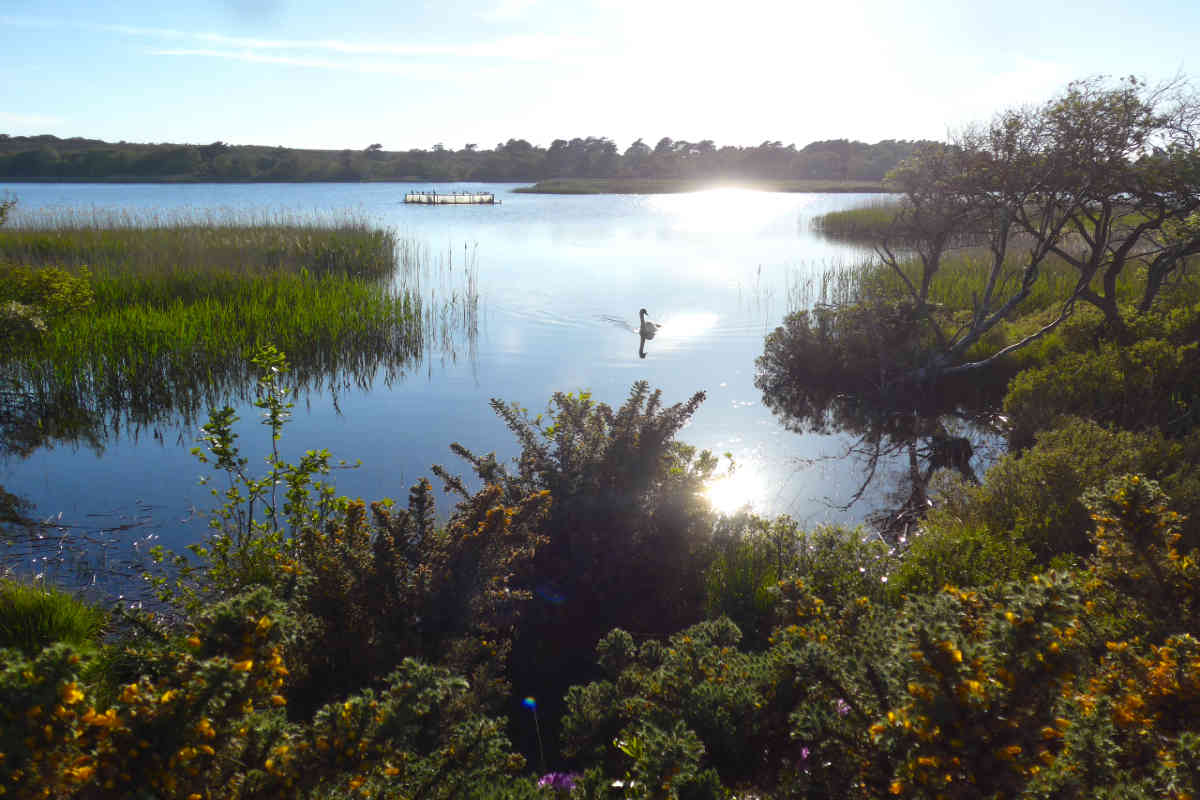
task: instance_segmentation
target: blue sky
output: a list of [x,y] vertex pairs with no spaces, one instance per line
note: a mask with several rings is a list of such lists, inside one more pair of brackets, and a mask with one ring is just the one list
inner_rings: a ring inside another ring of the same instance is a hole
[[1141,5],[1106,1],[981,2],[874,0],[691,2],[672,0],[445,0],[438,2],[361,2],[342,8],[307,0],[35,1],[0,0],[0,131],[14,136],[40,133],[128,141],[255,144],[357,150],[377,141],[389,150],[473,143],[484,149],[514,137],[547,146],[554,138],[608,136],[622,149],[639,136],[652,146],[660,137],[745,145],[774,140],[801,145],[820,139],[936,138],[1004,107],[1045,100],[1075,77],[1135,74],[1155,82],[1182,73],[1200,80],[1200,4],[1192,0]]

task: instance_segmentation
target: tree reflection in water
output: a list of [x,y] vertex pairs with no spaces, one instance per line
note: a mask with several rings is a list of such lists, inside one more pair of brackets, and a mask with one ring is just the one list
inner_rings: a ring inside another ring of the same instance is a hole
[[887,498],[887,505],[867,513],[866,522],[889,544],[902,547],[932,505],[930,481],[938,470],[952,470],[968,482],[977,483],[976,463],[993,461],[1003,436],[1003,418],[998,411],[1007,377],[994,373],[984,380],[981,376],[941,380],[936,384],[881,391],[859,386],[857,391],[847,391],[833,380],[802,379],[778,368],[781,362],[765,356],[758,363],[756,385],[763,393],[763,400],[786,429],[797,433],[842,434],[853,438],[843,454],[829,458],[852,458],[862,464],[862,476],[856,488],[838,509],[845,510],[860,502],[872,487]]

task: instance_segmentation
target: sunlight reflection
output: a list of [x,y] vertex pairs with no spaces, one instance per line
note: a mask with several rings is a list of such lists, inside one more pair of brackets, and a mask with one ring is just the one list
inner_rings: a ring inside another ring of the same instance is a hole
[[735,513],[748,505],[751,509],[761,500],[764,476],[752,465],[738,463],[731,473],[721,475],[715,478],[708,484],[705,495],[714,511],[727,515]]
[[712,312],[682,312],[680,313],[669,313],[660,321],[662,325],[659,335],[661,339],[684,339],[697,337],[715,328],[719,315]]
[[780,196],[775,193],[737,188],[718,188],[704,191],[675,194],[654,195],[649,198],[649,205],[678,218],[678,227],[684,231],[733,232],[753,232],[765,228],[781,211]]

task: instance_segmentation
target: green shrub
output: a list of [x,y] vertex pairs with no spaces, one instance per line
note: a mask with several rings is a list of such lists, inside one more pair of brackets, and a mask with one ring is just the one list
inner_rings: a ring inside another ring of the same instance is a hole
[[1195,427],[1200,418],[1200,344],[1194,342],[1179,344],[1163,339],[1144,339],[1127,346],[1109,342],[1092,351],[1069,353],[1049,364],[1021,372],[1012,381],[1004,401],[1004,409],[1010,420],[1010,442],[1016,448],[1030,445],[1036,433],[1055,426],[1061,416],[1074,415],[1130,429],[1154,428],[1172,435],[1180,435]]
[[53,587],[37,586],[0,578],[0,648],[14,648],[33,658],[45,647],[61,641],[78,647],[93,643],[107,622],[107,613]]
[[196,559],[171,558],[176,575],[155,577],[164,597],[194,614],[210,602],[263,585],[286,602],[290,614],[304,621],[303,632],[287,649],[293,675],[288,701],[294,712],[306,717],[321,705],[374,685],[406,657],[439,664],[470,677],[475,700],[493,706],[508,694],[502,674],[517,619],[530,593],[518,585],[541,539],[538,530],[551,501],[546,491],[506,498],[495,484],[463,496],[444,527],[437,525],[431,484],[423,479],[410,492],[407,508],[394,508],[390,499],[367,505],[338,496],[326,477],[334,467],[328,451],[309,451],[295,464],[281,458],[278,445],[292,408],[282,379],[288,367],[281,353],[265,347],[255,359],[262,371],[256,403],[271,434],[272,448],[264,475],[254,475],[237,447],[232,409],[214,410],[194,453],[226,478],[226,488],[210,490],[222,503],[211,520],[214,531],[204,543],[190,547]]
[[[987,473],[980,486],[955,484],[940,492],[939,503],[927,516],[926,527],[933,535],[933,542],[945,542],[949,547],[956,537],[980,537],[1013,544],[1015,555],[1027,548],[1043,565],[1058,555],[1080,556],[1091,552],[1089,515],[1083,501],[1084,492],[1126,472],[1140,472],[1162,481],[1185,514],[1200,509],[1200,436],[1192,435],[1181,441],[1170,440],[1157,431],[1138,432],[1111,430],[1091,420],[1059,419],[1059,427],[1039,433],[1033,446],[1022,452],[1003,456]],[[1184,533],[1193,543],[1200,534],[1196,523],[1188,523]]]
[[895,595],[934,594],[945,586],[976,587],[1019,579],[1029,573],[1035,561],[1034,555],[1025,544],[1004,535],[998,535],[981,526],[956,525],[950,528],[930,523],[910,541],[898,568],[889,577],[888,588]]
[[[666,635],[703,618],[704,572],[711,558],[712,534],[716,517],[702,494],[718,463],[707,451],[699,453],[674,439],[705,397],[699,392],[686,402],[663,407],[660,391],[651,391],[646,382],[637,382],[619,409],[595,402],[588,393],[554,395],[545,414],[531,417],[524,409],[495,400],[491,404],[517,438],[522,450],[511,470],[490,456],[478,457],[457,443],[451,449],[468,461],[484,486],[500,487],[504,504],[515,505],[524,497],[548,491],[551,510],[536,532],[545,541],[539,546],[526,581],[519,585],[534,597],[520,618],[510,665],[512,682],[519,696],[536,695],[542,710],[542,733],[552,746],[556,741],[559,705],[566,688],[591,676],[595,643],[615,626],[646,635]],[[459,479],[439,468],[434,471],[463,498],[468,495]]]
[[213,604],[187,621],[191,636],[167,633],[157,625],[144,625],[145,635],[122,642],[107,674],[84,673],[78,652],[62,644],[45,649],[34,659],[14,657],[15,651],[0,651],[0,780],[13,797],[97,798],[149,792],[162,800],[201,797],[246,798],[366,796],[486,797],[524,762],[508,750],[502,721],[479,714],[465,679],[407,658],[376,686],[318,709],[313,714],[289,723],[286,716],[291,676],[284,654],[303,627],[265,587]]

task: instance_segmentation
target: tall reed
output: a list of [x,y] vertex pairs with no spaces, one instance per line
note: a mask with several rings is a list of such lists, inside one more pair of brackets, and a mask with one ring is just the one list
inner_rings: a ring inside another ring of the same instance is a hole
[[[255,383],[249,357],[266,342],[287,353],[296,390],[370,385],[378,377],[391,382],[438,348],[457,357],[457,344],[465,337],[472,353],[478,326],[478,270],[474,251],[466,248],[461,265],[447,255],[433,259],[425,246],[353,220],[267,222],[260,218],[213,218],[201,226],[169,217],[109,216],[99,219],[70,215],[47,217],[41,225],[0,232],[0,273],[5,259],[33,259],[37,236],[50,236],[58,248],[35,264],[87,264],[93,302],[85,309],[56,321],[45,333],[0,360],[0,380],[21,388],[22,406],[37,423],[55,418],[62,408],[74,419],[128,428],[174,420],[190,425],[212,406],[248,397]],[[109,260],[90,260],[105,249],[96,243],[109,245]]]
[[150,276],[179,271],[259,274],[273,272],[339,273],[372,278],[389,278],[396,270],[397,237],[393,231],[371,225],[367,220],[347,215],[321,215],[310,217],[256,214],[252,212],[182,212],[157,214],[114,210],[87,210],[65,209],[15,215],[9,226],[0,230],[0,260],[29,266],[88,267],[95,272],[117,272]]
[[862,206],[850,209],[830,212],[813,217],[810,221],[811,229],[828,237],[868,243],[872,243],[882,240],[889,232],[897,214],[901,207],[901,201],[893,196],[874,198]]

